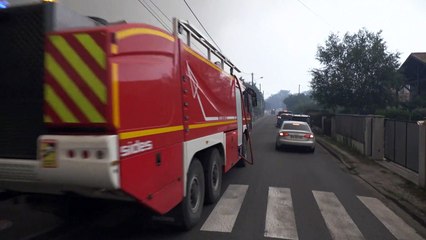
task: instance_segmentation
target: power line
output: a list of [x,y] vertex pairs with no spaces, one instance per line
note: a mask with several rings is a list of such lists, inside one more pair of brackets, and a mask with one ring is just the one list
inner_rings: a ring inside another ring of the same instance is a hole
[[[172,32],[162,20],[160,20],[160,16],[156,13],[154,14],[155,11],[146,3],[145,4],[140,0],[138,0],[140,4],[142,4],[149,13],[156,18],[159,23],[170,32]],[[168,21],[172,23],[172,21],[157,5],[151,0],[149,0],[155,7]],[[198,46],[194,45],[193,46],[199,50],[199,53],[205,57],[207,57],[205,54]]]
[[158,13],[157,14],[145,0],[145,2],[146,6],[150,9],[152,13],[154,13],[157,17],[162,23],[162,25],[166,27],[169,32],[173,32],[172,31],[170,27],[168,27],[167,23],[164,22]]
[[157,19],[157,20],[167,31],[172,32],[165,23],[156,16],[158,15],[155,15],[150,7],[146,5],[140,0],[138,0],[139,3],[153,16],[155,16],[153,17]]
[[222,51],[218,45],[210,35],[207,30],[198,18],[192,9],[186,1],[187,0],[184,0],[185,3],[188,8],[191,12],[194,17],[195,17],[198,22],[202,27],[207,34],[219,50],[222,52]]
[[330,27],[332,27],[330,23],[327,23],[329,22],[324,19],[326,18],[324,18],[320,15],[318,14],[309,7],[304,3],[300,0],[297,0],[299,3],[303,5],[303,6],[317,17],[319,18]]
[[172,21],[159,7],[151,0],[148,0],[152,3],[150,4],[153,4],[158,11],[160,11],[161,14],[165,17],[166,17],[166,18],[169,22],[173,22]]

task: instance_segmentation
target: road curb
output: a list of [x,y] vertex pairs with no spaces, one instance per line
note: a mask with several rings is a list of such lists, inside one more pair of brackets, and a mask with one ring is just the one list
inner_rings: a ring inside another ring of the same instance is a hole
[[[396,205],[415,220],[417,222],[424,227],[426,227],[426,221],[420,216],[416,214],[416,209],[419,209],[415,205],[409,204],[412,207],[409,207],[402,203],[396,198],[386,193],[386,189],[382,190],[377,187],[359,174],[355,174],[363,181],[374,189],[381,195]],[[322,137],[316,137],[317,142],[332,155],[342,163],[349,170],[356,171],[354,166],[351,166],[348,160],[350,158],[357,158],[345,152],[336,146],[330,143]],[[378,165],[382,168],[384,166]]]
[[354,167],[350,165],[347,161],[345,156],[334,146],[330,144],[325,140],[321,137],[318,137],[317,135],[316,139],[317,143],[318,143],[324,148],[332,155],[340,161],[346,167],[350,170],[353,170],[354,168]]

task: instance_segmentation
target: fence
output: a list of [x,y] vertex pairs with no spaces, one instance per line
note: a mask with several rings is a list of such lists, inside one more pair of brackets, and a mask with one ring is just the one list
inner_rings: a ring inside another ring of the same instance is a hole
[[361,143],[365,143],[365,136],[366,120],[365,116],[357,115],[337,115],[335,116],[336,122],[336,133],[343,136],[350,138],[357,141]]
[[325,134],[334,137],[341,142],[355,148],[361,153],[374,159],[381,160],[385,158],[399,165],[418,173],[418,184],[423,187],[426,187],[426,122],[421,121],[416,123],[385,119],[381,116],[369,115],[336,115],[334,116],[322,116],[321,126],[319,126]]
[[400,121],[385,119],[385,134],[384,155],[387,159],[416,172],[420,171],[419,170],[419,127],[416,123]]

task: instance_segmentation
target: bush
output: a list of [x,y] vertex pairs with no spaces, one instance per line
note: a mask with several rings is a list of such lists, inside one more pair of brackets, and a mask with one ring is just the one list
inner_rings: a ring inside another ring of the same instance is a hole
[[398,120],[403,120],[407,121],[410,120],[410,113],[408,110],[392,108],[391,109],[387,109],[377,110],[376,113],[378,115],[382,115],[386,117],[387,118]]
[[426,117],[426,108],[417,108],[413,110],[412,115],[412,119],[413,121],[424,120]]

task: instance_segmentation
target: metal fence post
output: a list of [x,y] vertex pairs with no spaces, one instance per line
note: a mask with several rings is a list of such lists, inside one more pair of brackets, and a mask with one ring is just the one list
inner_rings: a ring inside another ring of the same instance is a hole
[[424,121],[420,121],[418,122],[419,126],[419,156],[418,154],[419,160],[419,184],[422,188],[426,187],[426,141],[426,126],[424,125]]

